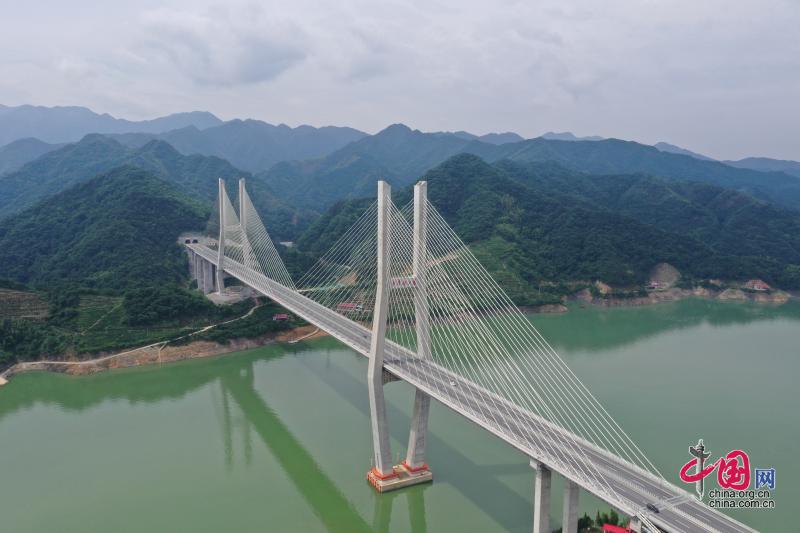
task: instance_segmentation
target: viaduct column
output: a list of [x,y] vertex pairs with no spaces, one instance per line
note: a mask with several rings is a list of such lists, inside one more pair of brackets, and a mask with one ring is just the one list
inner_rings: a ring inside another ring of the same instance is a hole
[[391,462],[389,435],[383,387],[383,367],[388,305],[390,242],[390,201],[391,188],[387,182],[378,181],[377,248],[377,283],[368,371],[368,385],[374,454],[374,468],[369,472],[368,480],[381,491],[381,482],[397,477]]
[[201,287],[201,283],[200,260],[200,256],[192,250],[191,255],[191,263],[193,279],[196,281],[197,287],[199,290]]
[[[533,533],[551,533],[549,521],[549,513],[551,489],[552,472],[544,465],[532,459],[529,464],[536,470],[536,475],[534,484],[533,529]],[[563,529],[564,533],[569,530]]]
[[[424,180],[414,186],[414,196],[413,273],[415,284],[414,291],[415,316],[417,344],[417,353],[420,358],[431,359],[431,341],[426,283],[427,233],[427,184]],[[409,472],[414,473],[428,470],[425,458],[427,430],[430,405],[430,397],[418,388],[415,392],[415,398],[406,458],[403,465]]]
[[205,294],[207,293],[206,288],[206,269],[205,265],[206,261],[198,255],[196,259],[196,263],[197,281],[198,289]]
[[197,287],[201,292],[205,293],[204,282],[205,284],[204,270],[203,261],[199,254],[194,257],[195,259],[194,264],[196,277]]
[[214,291],[214,273],[215,267],[213,263],[203,260],[204,270],[204,293],[206,294],[210,293]]
[[218,293],[222,294],[224,290],[224,265],[225,229],[225,201],[226,196],[225,187],[225,181],[220,178],[218,182],[219,190],[219,224],[218,253],[216,275],[216,281]]
[[579,494],[580,486],[568,479],[564,479],[563,506],[562,532],[567,533],[577,532],[578,526]]

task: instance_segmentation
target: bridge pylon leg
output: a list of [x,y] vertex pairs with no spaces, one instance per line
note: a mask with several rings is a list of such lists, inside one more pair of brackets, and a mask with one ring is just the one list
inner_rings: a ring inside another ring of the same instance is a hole
[[[417,349],[418,354],[421,358],[432,359],[428,304],[426,294],[426,282],[425,270],[427,254],[427,212],[426,208],[427,198],[427,182],[421,181],[414,186],[414,224],[413,247],[413,272],[415,283],[415,291],[414,296]],[[409,473],[420,473],[430,471],[426,462],[426,445],[430,404],[430,397],[418,388],[415,392],[415,397],[406,458],[402,465]]]
[[368,369],[368,385],[374,457],[374,466],[368,475],[368,479],[380,492],[385,482],[398,477],[391,463],[391,456],[388,425],[383,386],[383,367],[388,307],[390,240],[390,186],[381,180],[378,184],[377,286],[373,317],[372,336]]
[[218,255],[216,269],[216,286],[217,290],[220,295],[224,292],[224,285],[225,233],[226,229],[225,214],[225,202],[227,195],[225,188],[225,181],[221,177],[218,181],[219,193],[219,223],[220,225],[218,243]]
[[533,533],[551,533],[549,515],[551,492],[552,472],[544,465],[535,460],[531,460],[530,464],[536,471],[533,496],[534,500],[533,511]]
[[578,529],[579,494],[580,486],[566,478],[564,481],[563,505],[562,533],[576,533]]

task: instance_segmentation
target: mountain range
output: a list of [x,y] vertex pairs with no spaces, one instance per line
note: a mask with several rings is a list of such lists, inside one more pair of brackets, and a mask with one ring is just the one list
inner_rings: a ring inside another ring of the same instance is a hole
[[159,134],[130,133],[112,136],[129,147],[139,147],[154,139],[164,140],[185,155],[196,154],[215,156],[226,159],[239,168],[253,172],[266,169],[281,161],[322,157],[354,141],[364,138],[367,134],[352,128],[340,127],[327,127],[317,128],[305,125],[294,128],[281,124],[277,126],[256,120],[233,120],[205,129],[189,126]]
[[660,151],[670,153],[689,156],[699,160],[714,161],[714,159],[709,157],[676,145],[665,142],[658,142],[652,146]]
[[800,209],[800,179],[782,172],[763,172],[746,168],[737,168],[715,161],[698,159],[687,155],[664,152],[653,147],[634,142],[609,139],[590,141],[566,141],[538,138],[498,145],[460,137],[454,134],[424,133],[397,123],[372,136],[366,137],[317,160],[283,162],[258,175],[290,203],[316,209],[323,209],[337,200],[372,195],[375,180],[380,178],[401,187],[413,182],[430,169],[458,153],[471,153],[489,162],[508,160],[525,163],[551,161],[571,170],[593,174],[620,174],[643,173],[677,181],[695,181],[734,189],[783,206]]
[[604,140],[604,138],[599,136],[577,136],[570,132],[548,132],[540,136],[541,138],[549,140],[570,141],[597,141]]
[[788,160],[780,160],[761,157],[750,157],[735,161],[728,160],[723,162],[730,166],[755,170],[763,172],[780,172],[800,178],[800,162]]
[[[501,278],[531,302],[530,286],[542,282],[600,279],[618,285],[638,285],[656,260],[673,263],[693,279],[763,277],[779,286],[796,287],[800,248],[800,181],[791,162],[756,159],[744,160],[737,166],[667,149],[614,139],[583,140],[567,133],[525,140],[512,133],[478,136],[461,131],[425,133],[397,123],[372,136],[352,129],[275,126],[259,121],[229,121],[201,129],[193,125],[161,133],[90,134],[71,144],[54,145],[34,139],[17,140],[0,149],[0,163],[7,168],[23,165],[0,176],[0,218],[7,232],[16,231],[15,219],[31,224],[29,214],[61,196],[96,178],[127,169],[122,175],[134,180],[143,173],[176,189],[199,206],[209,221],[217,191],[217,178],[227,178],[232,190],[237,178],[245,177],[253,200],[275,240],[297,240],[298,248],[287,252],[295,266],[309,261],[336,236],[324,225],[354,216],[350,200],[374,197],[376,180],[385,178],[406,195],[410,184],[424,176],[431,181],[431,195],[455,227]],[[269,169],[251,173],[229,159]],[[293,155],[299,159],[280,160]]]
[[70,106],[62,107],[48,107],[27,105],[15,106],[0,106],[0,146],[22,138],[32,137],[48,143],[60,143],[76,141],[90,133],[114,133],[135,132],[158,133],[185,127],[192,126],[203,129],[220,124],[222,121],[211,113],[198,111],[174,114],[150,120],[134,121],[116,118],[108,114],[98,114],[85,107]]

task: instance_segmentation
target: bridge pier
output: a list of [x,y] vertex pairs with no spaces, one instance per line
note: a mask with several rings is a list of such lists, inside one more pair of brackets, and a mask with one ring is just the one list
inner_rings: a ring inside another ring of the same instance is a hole
[[204,264],[205,260],[200,256],[196,254],[195,259],[194,268],[195,272],[197,287],[201,292],[205,293],[204,288],[205,279],[204,274]]
[[193,251],[190,251],[190,267],[192,276],[196,283],[198,289],[200,289],[200,263],[201,259],[199,255]]
[[195,257],[196,255],[194,251],[188,248],[186,249],[188,262],[190,278],[194,280],[196,279],[195,272]]
[[563,506],[562,533],[576,533],[578,529],[579,494],[580,486],[568,479],[564,479]]
[[204,294],[212,293],[214,289],[214,279],[213,275],[214,265],[208,261],[202,260],[201,258],[200,267],[200,274],[199,287]]
[[196,273],[197,287],[201,292],[205,293],[205,288],[204,264],[204,260],[198,256],[196,259],[195,268]]
[[218,274],[218,270],[214,264],[210,262],[206,262],[207,269],[206,288],[206,293],[214,292],[215,288],[215,278]]
[[534,500],[533,509],[533,533],[551,533],[549,514],[551,492],[552,472],[543,464],[532,459],[529,464],[535,469],[536,473],[533,495]]

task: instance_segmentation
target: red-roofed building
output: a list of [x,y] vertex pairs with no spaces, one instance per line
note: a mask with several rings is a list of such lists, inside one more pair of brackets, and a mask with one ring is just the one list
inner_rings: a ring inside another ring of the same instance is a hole
[[751,279],[745,283],[743,287],[750,290],[757,291],[768,291],[772,289],[768,284],[763,281],[759,279]]
[[280,313],[278,314],[274,314],[272,318],[273,321],[286,321],[289,319],[289,315],[284,313]]

